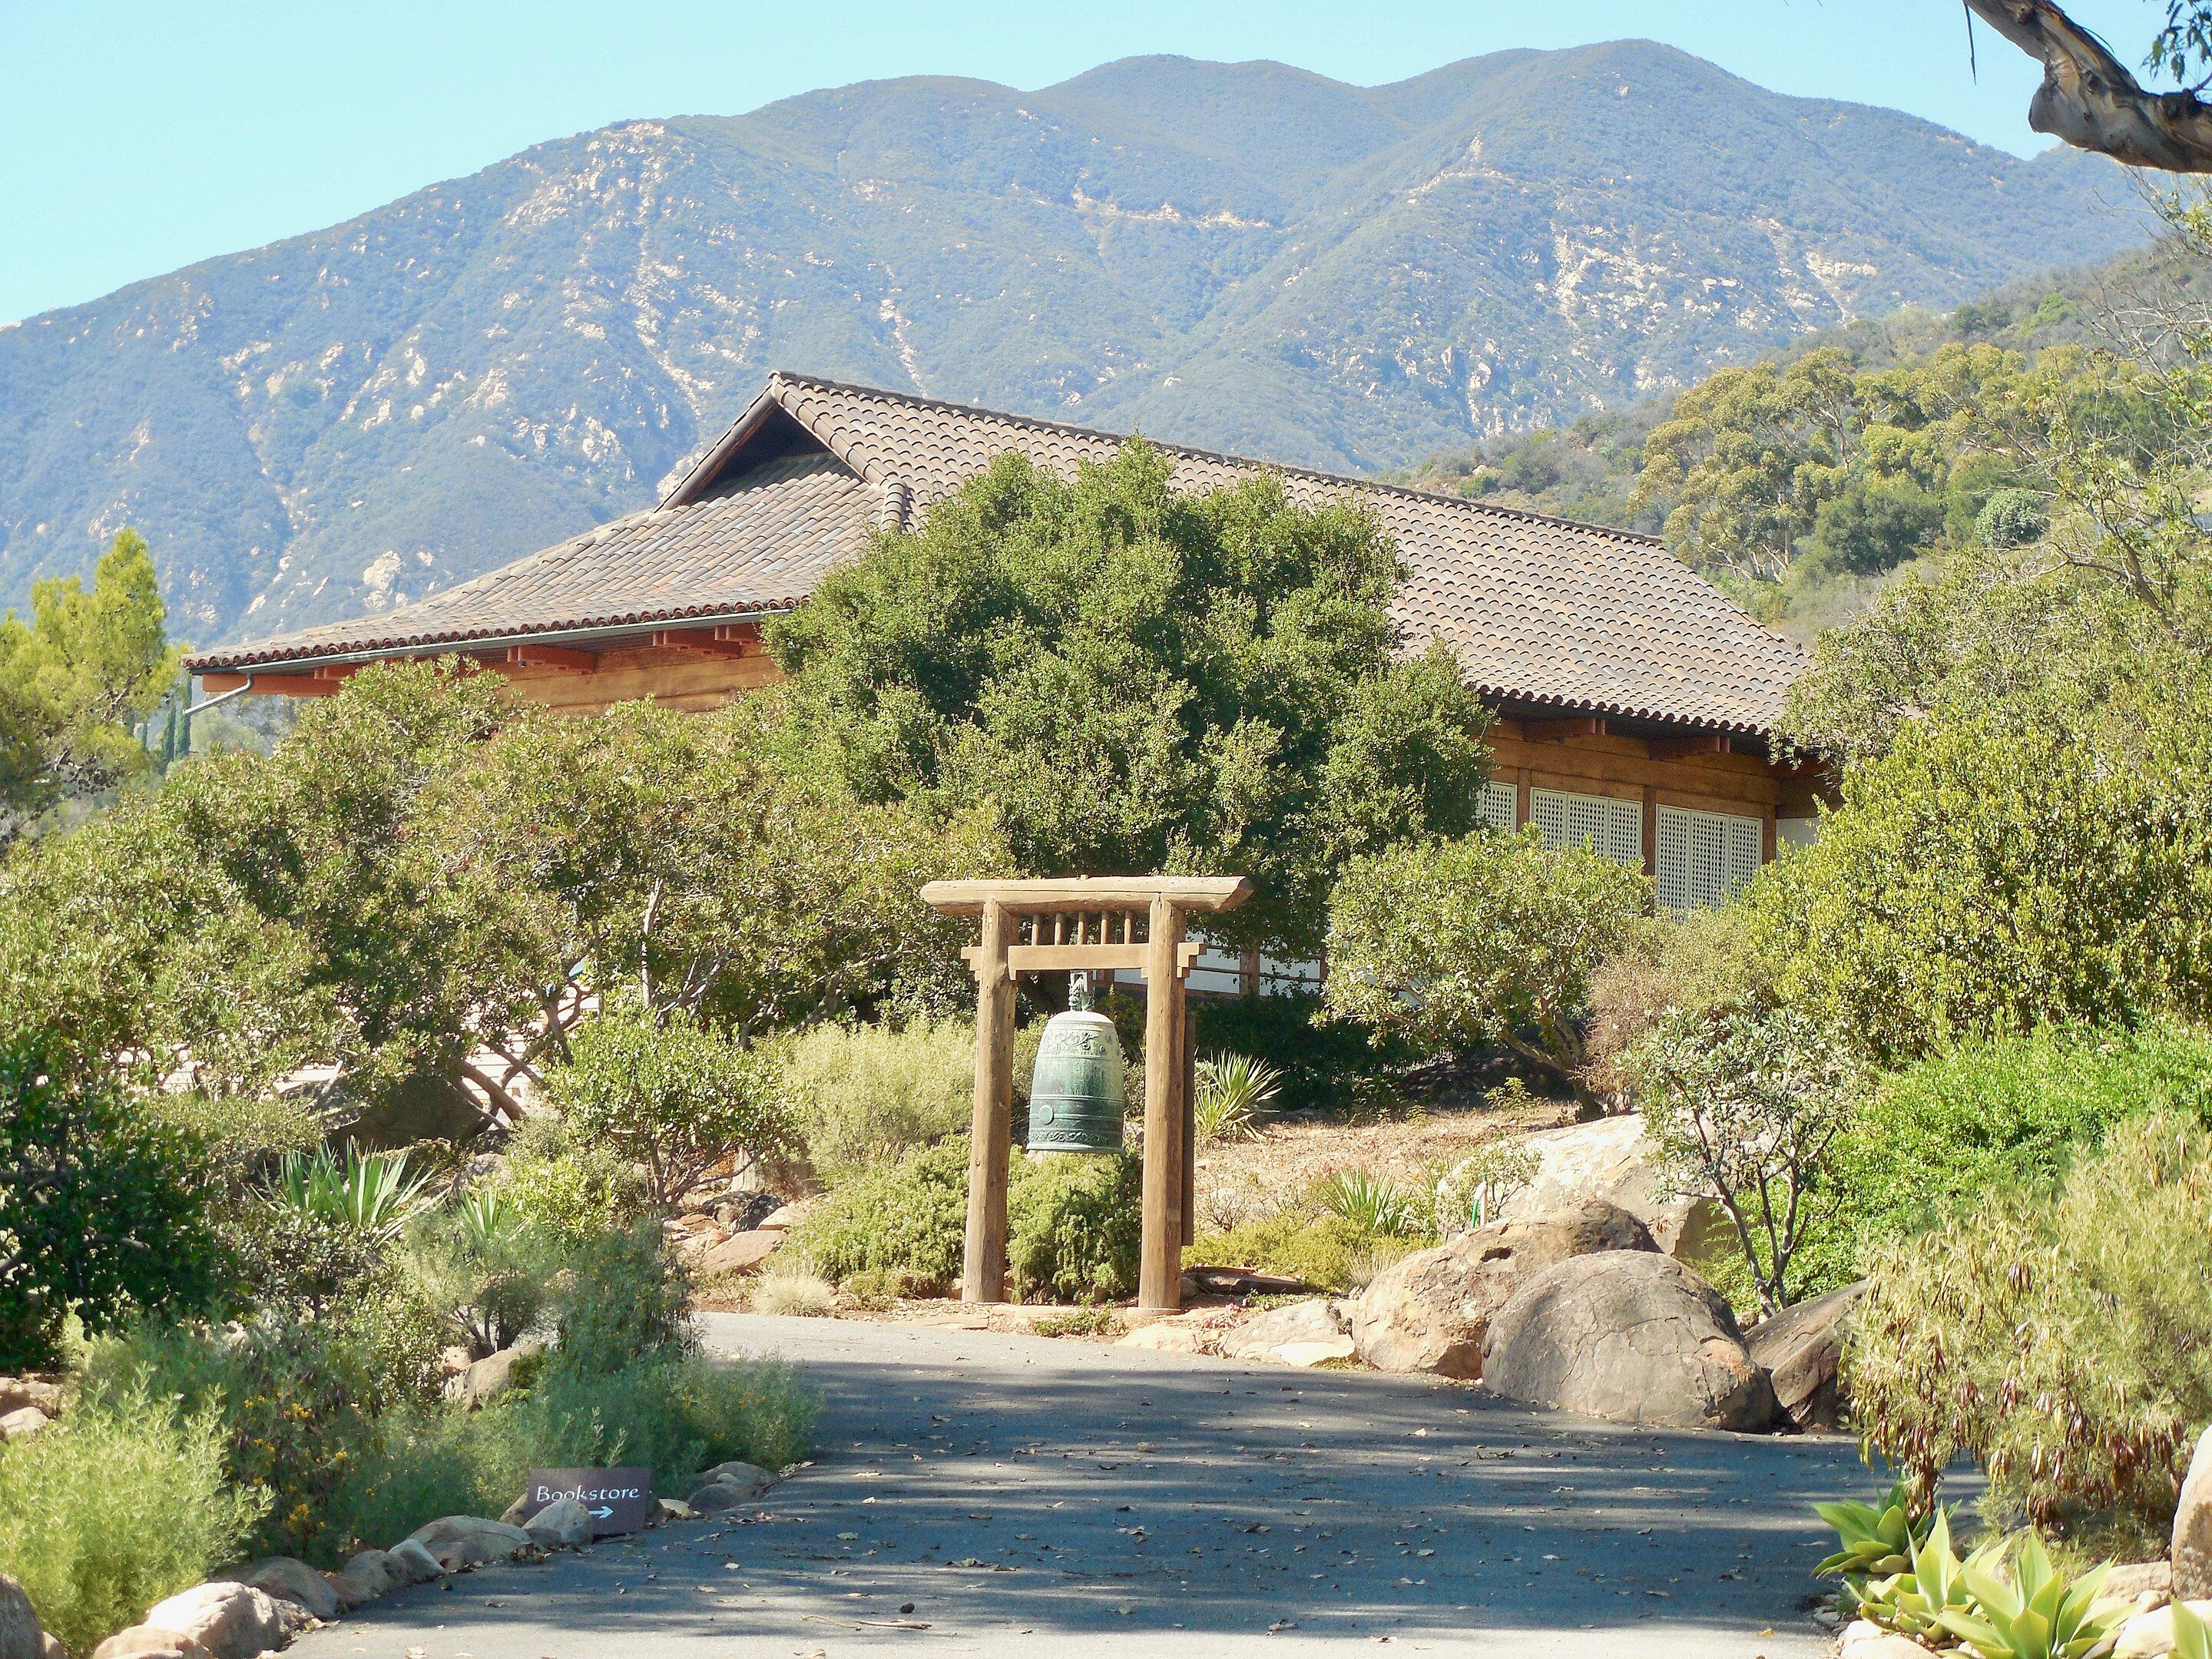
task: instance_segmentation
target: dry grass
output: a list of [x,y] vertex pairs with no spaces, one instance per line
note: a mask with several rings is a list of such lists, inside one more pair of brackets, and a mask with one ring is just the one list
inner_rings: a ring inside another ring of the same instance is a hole
[[801,1269],[783,1269],[765,1273],[752,1288],[748,1297],[748,1308],[755,1314],[797,1317],[828,1317],[837,1310],[837,1294],[834,1286],[818,1275]]

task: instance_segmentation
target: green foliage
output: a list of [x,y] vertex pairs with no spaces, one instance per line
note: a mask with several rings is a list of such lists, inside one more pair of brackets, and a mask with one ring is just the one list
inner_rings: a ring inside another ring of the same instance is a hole
[[0,1369],[41,1369],[54,1364],[64,1317],[73,1311],[91,1333],[102,1332],[136,1310],[189,1310],[204,1302],[217,1287],[222,1266],[208,1208],[211,1178],[201,1145],[187,1134],[131,1111],[111,1078],[90,1069],[45,1034],[32,1034],[0,1046]]
[[406,1153],[367,1154],[350,1150],[343,1162],[326,1146],[310,1155],[295,1152],[283,1157],[271,1197],[290,1207],[318,1219],[343,1224],[381,1244],[396,1238],[423,1200],[428,1175],[408,1176]]
[[1397,1035],[1376,1031],[1355,1018],[1329,1018],[1324,999],[1310,991],[1194,1000],[1200,1048],[1261,1055],[1279,1072],[1279,1109],[1287,1111],[1341,1110],[1373,1095],[1389,1071],[1418,1060]]
[[1010,1181],[1008,1200],[1008,1265],[1016,1296],[1023,1301],[1103,1302],[1132,1296],[1136,1289],[1141,1229],[1142,1164],[1139,1154],[1127,1151],[1105,1155],[1054,1155],[1034,1161],[1022,1159],[1018,1176]]
[[2009,1571],[1978,1552],[1960,1567],[1960,1575],[1975,1606],[1971,1612],[1947,1607],[1937,1620],[1944,1631],[1971,1644],[1983,1659],[2087,1659],[2106,1650],[2133,1608],[2126,1601],[2099,1599],[2106,1571],[2101,1566],[2074,1579],[2055,1569],[2039,1537],[2027,1532],[2009,1552]]
[[692,1352],[696,1340],[690,1322],[688,1286],[681,1267],[663,1243],[658,1221],[647,1218],[625,1231],[602,1235],[569,1253],[555,1296],[556,1369],[580,1372],[617,1372],[649,1356],[675,1357]]
[[574,1139],[605,1146],[642,1170],[647,1194],[663,1210],[672,1207],[715,1165],[731,1158],[764,1158],[781,1152],[790,1134],[785,1113],[765,1062],[679,1007],[657,1018],[628,1006],[608,1009],[583,1024],[568,1039],[568,1059],[547,1071],[546,1097],[561,1110]]
[[61,801],[98,794],[149,770],[148,756],[132,731],[176,685],[181,662],[165,636],[166,615],[147,543],[135,530],[120,530],[97,563],[89,592],[78,577],[48,577],[32,585],[33,619],[27,624],[11,611],[0,623],[0,845],[26,830]]
[[1762,954],[1747,905],[1739,902],[1724,906],[1638,918],[1590,975],[1586,1042],[1589,1081],[1601,1091],[1625,1098],[1629,1082],[1620,1062],[1672,1012],[1703,1017],[1727,1009],[1771,1001],[1772,967]]
[[2160,1114],[2114,1127],[2100,1152],[2075,1161],[2057,1194],[2034,1187],[1998,1188],[1968,1218],[1875,1247],[1846,1357],[1847,1376],[1868,1449],[1892,1461],[1924,1494],[1953,1456],[1971,1455],[1988,1472],[1993,1504],[2040,1525],[2114,1531],[2140,1547],[2164,1536],[2196,1430],[2212,1416],[2212,1325],[2198,1288],[2212,1268],[2212,1243],[2203,1221],[2212,1192],[2212,1135],[2198,1124]]
[[967,1126],[972,1108],[975,1046],[972,1020],[916,1019],[900,1026],[823,1024],[798,1034],[775,1054],[777,1088],[794,1116],[809,1159],[824,1183],[833,1185],[868,1166],[936,1142]]
[[1298,956],[1319,945],[1328,888],[1344,860],[1411,834],[1464,832],[1485,766],[1482,709],[1443,653],[1395,661],[1387,607],[1398,574],[1394,550],[1355,506],[1294,507],[1277,479],[1256,478],[1207,495],[1176,495],[1168,457],[1134,441],[1106,465],[1085,465],[1071,484],[1011,453],[929,511],[917,532],[882,535],[866,556],[825,577],[811,603],[769,630],[780,661],[793,676],[789,744],[824,760],[864,800],[911,799],[940,811],[987,799],[997,805],[1016,865],[1036,875],[1230,867],[1253,876],[1258,896],[1212,929],[1229,949],[1261,941]]
[[1699,1015],[1679,1010],[1670,1013],[1622,1060],[1656,1158],[1671,1191],[1715,1196],[1728,1213],[1765,1315],[1772,1316],[1789,1304],[1791,1263],[1811,1222],[1810,1194],[1822,1176],[1830,1148],[1844,1125],[1858,1080],[1853,1065],[1833,1036],[1790,1010],[1738,1006]]
[[1257,1133],[1256,1116],[1277,1097],[1280,1085],[1279,1073],[1269,1063],[1243,1054],[1225,1053],[1211,1055],[1195,1062],[1193,1109],[1195,1130],[1202,1145],[1248,1139]]
[[1646,878],[1585,848],[1549,848],[1534,830],[1508,836],[1485,830],[1458,841],[1410,843],[1351,864],[1330,901],[1328,1008],[1431,1054],[1462,1054],[1493,1045],[1509,1049],[1588,1102],[1593,1098],[1582,1074],[1586,1054],[1580,1025],[1594,969],[1623,939],[1650,893]]
[[1352,1219],[1323,1208],[1314,1194],[1306,1194],[1267,1214],[1243,1220],[1223,1233],[1200,1233],[1184,1252],[1185,1261],[1192,1265],[1244,1266],[1293,1278],[1320,1290],[1340,1293],[1358,1288],[1381,1268],[1420,1245],[1419,1238],[1401,1238],[1371,1231]]
[[435,1312],[474,1359],[509,1346],[540,1322],[550,1300],[558,1258],[546,1239],[522,1223],[520,1213],[494,1191],[471,1194],[453,1206],[422,1216],[410,1230],[400,1267],[411,1291]]
[[877,1168],[862,1171],[826,1194],[787,1235],[785,1249],[836,1282],[867,1271],[899,1274],[919,1292],[940,1293],[960,1280],[963,1259],[969,1149],[966,1137],[953,1137]]
[[1332,1170],[1321,1177],[1314,1194],[1322,1209],[1352,1224],[1363,1232],[1390,1238],[1408,1238],[1427,1231],[1430,1220],[1420,1196],[1402,1189],[1386,1176],[1379,1176],[1363,1170]]
[[1487,1141],[1453,1165],[1436,1183],[1432,1206],[1437,1232],[1448,1238],[1481,1226],[1507,1200],[1534,1181],[1540,1168],[1540,1157],[1522,1140],[1501,1137]]
[[1923,1502],[1917,1504],[1911,1486],[1901,1480],[1876,1504],[1844,1501],[1814,1504],[1814,1511],[1838,1534],[1838,1548],[1814,1568],[1815,1574],[1863,1581],[1911,1570],[1910,1552],[1930,1534],[1939,1516]]
[[201,1582],[242,1553],[268,1503],[266,1494],[239,1490],[225,1480],[224,1430],[210,1412],[180,1413],[175,1402],[143,1388],[118,1389],[94,1403],[81,1400],[60,1421],[37,1436],[0,1449],[0,1571],[21,1583],[46,1630],[75,1653],[88,1654],[109,1634],[140,1621],[149,1606]]
[[[561,1247],[574,1247],[609,1231],[627,1230],[641,1215],[646,1196],[633,1167],[606,1147],[575,1140],[553,1118],[532,1119],[511,1143],[508,1160],[488,1189],[515,1211],[527,1228]],[[551,1136],[544,1133],[548,1126],[557,1131]]]
[[2176,1659],[2212,1659],[2212,1629],[2185,1601],[2177,1601],[2171,1604],[2171,1616]]
[[1923,1535],[1914,1540],[1907,1549],[1908,1568],[1869,1582],[1846,1583],[1844,1599],[1847,1610],[1880,1626],[1931,1644],[1945,1644],[1952,1635],[1944,1621],[1954,1615],[1972,1615],[1979,1607],[1964,1570],[1968,1564],[1982,1568],[2002,1545],[1995,1540],[1974,1552],[1968,1563],[1960,1563],[1951,1546],[1948,1514],[1940,1510],[1934,1513]]

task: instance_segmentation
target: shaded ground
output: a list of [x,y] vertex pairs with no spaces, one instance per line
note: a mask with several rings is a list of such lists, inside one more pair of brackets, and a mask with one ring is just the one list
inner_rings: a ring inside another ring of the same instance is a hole
[[302,1659],[593,1659],[597,1656],[921,1654],[1235,1656],[1378,1641],[1437,1655],[1790,1658],[1822,1653],[1828,1640],[1803,1614],[1823,1534],[1808,1504],[1870,1485],[1850,1442],[1653,1433],[1512,1407],[1470,1391],[1371,1373],[1291,1371],[989,1332],[709,1314],[708,1340],[719,1350],[780,1353],[800,1364],[827,1399],[817,1461],[737,1522],[680,1524],[538,1565],[494,1569],[389,1598],[295,1646]]

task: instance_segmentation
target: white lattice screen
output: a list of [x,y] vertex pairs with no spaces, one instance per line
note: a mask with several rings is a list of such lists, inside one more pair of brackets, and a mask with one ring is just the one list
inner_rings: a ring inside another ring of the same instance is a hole
[[1656,894],[1661,906],[1674,910],[1718,906],[1756,876],[1763,858],[1763,823],[1759,818],[1660,806],[1656,828]]
[[1510,833],[1516,828],[1518,790],[1515,784],[1492,780],[1483,784],[1477,809],[1480,821],[1491,828]]
[[1547,844],[1556,848],[1587,845],[1603,856],[1640,869],[1643,864],[1641,801],[1535,789],[1530,794],[1530,817]]

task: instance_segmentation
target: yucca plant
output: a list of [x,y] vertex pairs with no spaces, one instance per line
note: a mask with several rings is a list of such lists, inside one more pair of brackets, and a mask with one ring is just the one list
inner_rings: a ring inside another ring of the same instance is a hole
[[1258,1111],[1277,1097],[1280,1073],[1267,1062],[1241,1054],[1223,1053],[1200,1060],[1194,1068],[1194,1120],[1201,1142],[1214,1143],[1246,1139],[1255,1133]]
[[1421,1231],[1425,1220],[1419,1200],[1389,1180],[1362,1170],[1331,1170],[1320,1182],[1316,1192],[1322,1206],[1368,1232],[1392,1237],[1404,1237]]
[[1912,1549],[1929,1534],[1936,1518],[1933,1514],[1915,1519],[1911,1512],[1909,1484],[1900,1480],[1877,1505],[1843,1500],[1814,1504],[1816,1513],[1838,1533],[1839,1548],[1817,1565],[1814,1571],[1822,1576],[1842,1575],[1849,1583],[1911,1571]]
[[421,1206],[428,1176],[408,1176],[406,1153],[375,1154],[349,1153],[343,1164],[325,1146],[311,1157],[297,1152],[287,1154],[281,1164],[273,1195],[279,1201],[319,1219],[342,1224],[382,1244],[396,1237],[412,1212]]
[[2023,1534],[2011,1553],[2009,1573],[1996,1558],[1984,1561],[1981,1551],[1960,1569],[1964,1582],[1976,1605],[1972,1612],[1948,1608],[1938,1619],[1942,1630],[1968,1644],[1981,1659],[2090,1659],[2106,1651],[2131,1609],[2128,1602],[2099,1597],[2106,1571],[2102,1565],[2071,1581],[2055,1568],[2039,1538],[2033,1532]]
[[512,1198],[504,1193],[478,1188],[464,1194],[453,1206],[472,1243],[480,1247],[512,1237],[526,1224],[523,1214]]

